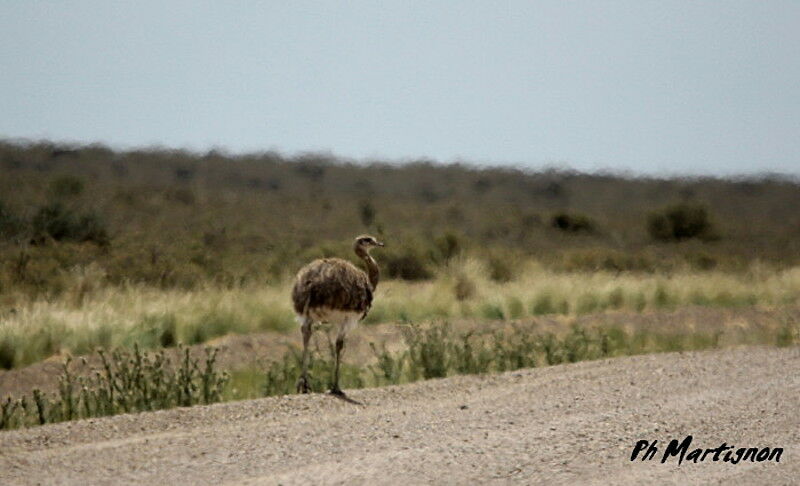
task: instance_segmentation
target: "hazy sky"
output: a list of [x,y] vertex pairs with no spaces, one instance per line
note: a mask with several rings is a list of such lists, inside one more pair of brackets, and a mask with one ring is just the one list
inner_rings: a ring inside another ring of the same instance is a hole
[[491,164],[564,165],[579,169],[627,169],[642,173],[746,173],[769,171],[800,174],[800,1],[617,1],[439,2],[383,1],[351,2],[49,1],[4,0],[0,5],[0,137],[50,138],[63,141],[100,142],[122,148],[155,144],[201,150],[216,146],[235,152],[274,149],[290,154],[321,150],[352,158],[430,158],[444,162],[460,160]]

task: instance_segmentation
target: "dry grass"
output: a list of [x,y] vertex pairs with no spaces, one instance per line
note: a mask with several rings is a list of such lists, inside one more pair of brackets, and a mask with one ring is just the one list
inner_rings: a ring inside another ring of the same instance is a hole
[[[392,281],[381,282],[367,323],[392,322],[418,322],[439,318],[517,319],[537,315],[579,315],[607,310],[649,311],[694,306],[740,307],[749,306],[775,307],[800,303],[800,268],[770,272],[754,266],[745,274],[732,274],[715,271],[664,275],[598,272],[557,273],[528,262],[515,280],[499,283],[489,278],[489,270],[477,259],[456,259],[441,270],[434,280],[416,283]],[[81,280],[80,298],[71,292],[56,300],[35,300],[5,314],[0,322],[0,366],[10,368],[26,365],[60,353],[87,354],[96,348],[129,347],[136,344],[149,349],[172,346],[178,343],[197,344],[231,333],[243,334],[268,330],[285,331],[294,328],[294,318],[289,299],[290,280],[276,285],[246,286],[227,288],[208,287],[192,290],[162,290],[140,286],[104,287],[94,288]]]

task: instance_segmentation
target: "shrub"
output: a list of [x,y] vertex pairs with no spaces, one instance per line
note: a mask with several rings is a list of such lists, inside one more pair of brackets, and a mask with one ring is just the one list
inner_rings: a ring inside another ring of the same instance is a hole
[[679,203],[651,213],[648,217],[647,224],[648,232],[653,239],[661,241],[679,241],[692,238],[698,238],[709,239],[714,237],[712,224],[705,206],[692,203]]
[[601,307],[601,303],[598,299],[597,296],[592,293],[585,293],[578,296],[575,312],[579,314],[584,314],[593,312],[597,310]]
[[131,337],[134,343],[141,345],[146,348],[167,347],[171,347],[177,345],[177,319],[173,313],[166,313],[162,314],[151,314],[145,315],[139,323],[131,329]]
[[88,213],[79,216],[75,230],[76,241],[81,242],[90,242],[95,243],[101,246],[105,246],[109,244],[110,240],[104,220],[98,215],[94,213]]
[[487,263],[489,270],[489,276],[494,281],[502,283],[508,282],[514,279],[515,275],[515,269],[509,257],[504,258],[494,255],[487,259]]
[[486,303],[481,306],[480,310],[480,314],[482,318],[493,320],[504,320],[506,317],[501,306],[497,304],[493,303]]
[[0,201],[0,238],[11,238],[21,233],[24,229],[24,221],[19,217],[10,211],[2,201]]
[[516,330],[512,333],[506,333],[498,332],[493,335],[494,340],[492,354],[495,369],[500,372],[517,369],[536,366],[537,345],[538,347],[537,339],[532,335],[528,333]]
[[77,214],[58,202],[42,206],[32,219],[32,227],[34,235],[33,241],[39,245],[50,239],[58,241],[92,242],[101,246],[106,246],[110,240],[104,221],[98,215],[91,213]]
[[430,279],[432,274],[428,267],[426,260],[420,253],[411,248],[405,248],[402,252],[396,253],[387,252],[382,258],[388,277],[412,281]]
[[164,192],[164,198],[168,201],[180,203],[187,206],[192,206],[198,201],[195,193],[192,189],[183,187],[176,187]]
[[623,289],[619,287],[617,287],[608,294],[607,299],[607,307],[614,309],[618,309],[623,306],[625,301],[625,297]]
[[562,212],[554,214],[551,218],[551,226],[562,231],[569,232],[594,232],[595,226],[591,219],[583,214]]
[[797,322],[793,324],[787,321],[779,329],[775,338],[775,344],[779,347],[787,347],[796,344],[800,339],[800,327]]
[[714,269],[717,266],[718,262],[716,257],[712,255],[702,253],[698,254],[690,255],[686,257],[687,261],[689,262],[693,269],[698,270],[705,271]]
[[674,294],[670,292],[666,286],[663,283],[659,282],[656,287],[653,297],[653,302],[656,308],[662,309],[665,308],[671,308],[675,306],[677,300]]
[[459,254],[462,250],[463,246],[462,239],[456,234],[452,232],[448,232],[436,238],[434,242],[435,248],[435,255],[433,255],[434,260],[440,262],[446,262]]
[[98,350],[102,366],[89,376],[74,377],[70,368],[71,357],[64,362],[57,393],[48,397],[36,388],[30,396],[13,402],[10,397],[0,407],[0,429],[36,424],[44,424],[84,418],[163,409],[219,402],[222,398],[222,391],[229,379],[229,374],[216,371],[217,349],[206,348],[204,363],[191,356],[188,348],[181,349],[174,366],[163,351],[153,354],[142,352],[136,345],[132,351],[115,350],[110,355]]
[[8,336],[3,336],[0,340],[0,369],[11,369],[14,367],[16,359],[15,347]]
[[458,301],[464,301],[472,298],[476,295],[477,289],[475,282],[467,276],[463,274],[459,274],[456,278],[456,281],[453,288],[455,296]]
[[423,329],[414,325],[404,328],[403,333],[404,340],[408,348],[408,355],[410,364],[411,381],[418,379],[420,375],[424,379],[447,377],[449,366],[448,350],[450,335],[450,327],[446,324]]
[[525,313],[525,309],[524,305],[520,299],[516,297],[510,297],[507,301],[508,314],[511,319],[519,319],[523,317]]
[[393,354],[387,351],[385,342],[379,350],[375,344],[371,342],[370,346],[377,360],[376,364],[369,367],[370,370],[376,383],[381,384],[395,384],[399,383],[403,375],[404,364],[407,357],[406,353]]
[[49,190],[52,195],[57,198],[66,198],[78,196],[84,192],[84,183],[80,178],[70,175],[63,175],[52,180],[49,187]]
[[556,313],[556,308],[553,303],[553,299],[551,294],[545,292],[537,295],[533,302],[531,306],[531,313],[534,315],[541,315],[552,314]]
[[369,201],[365,201],[360,204],[359,209],[359,215],[362,223],[364,227],[371,227],[375,219],[376,211],[373,205]]
[[459,340],[453,340],[451,344],[452,367],[457,374],[483,374],[489,372],[494,358],[493,353],[488,349],[479,338],[473,340],[474,332],[468,332],[461,336]]
[[535,297],[531,305],[531,314],[536,315],[559,314],[569,314],[569,302],[563,298],[556,300],[556,299],[552,291],[544,291]]

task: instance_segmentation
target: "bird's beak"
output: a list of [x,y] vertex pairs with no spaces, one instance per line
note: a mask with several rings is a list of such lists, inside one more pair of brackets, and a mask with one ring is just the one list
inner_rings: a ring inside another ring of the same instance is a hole
[[376,241],[377,246],[382,247],[383,247],[386,245],[382,242],[378,241]]

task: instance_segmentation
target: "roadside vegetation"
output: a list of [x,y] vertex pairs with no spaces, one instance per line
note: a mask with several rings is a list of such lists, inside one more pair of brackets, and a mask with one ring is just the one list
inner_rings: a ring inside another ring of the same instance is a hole
[[[800,343],[800,323],[788,317],[780,326],[762,328],[757,332],[727,333],[699,330],[688,332],[641,329],[631,331],[621,326],[572,326],[563,333],[531,332],[518,325],[509,330],[455,332],[446,320],[425,326],[410,324],[403,325],[403,345],[400,350],[388,351],[385,343],[371,344],[374,357],[367,362],[343,364],[340,380],[346,389],[400,384],[461,374],[482,374],[645,353],[702,350],[734,345],[749,344],[788,346]],[[292,348],[265,368],[240,369],[233,372],[219,371],[215,365],[217,349],[206,348],[203,360],[193,357],[187,348],[180,349],[175,364],[162,351],[151,353],[134,346],[132,351],[116,350],[110,353],[98,351],[102,365],[86,376],[74,376],[71,368],[72,358],[65,359],[57,393],[46,395],[37,389],[20,398],[6,397],[0,404],[0,430],[72,420],[233,400],[295,393],[295,384],[300,371],[301,355],[299,349]],[[313,392],[324,392],[328,389],[333,356],[332,341],[320,346],[318,339],[310,363],[311,384]]]
[[[759,306],[772,308],[800,304],[800,268],[772,271],[756,268],[740,274],[715,271],[666,274],[619,274],[607,272],[555,272],[532,265],[513,280],[498,282],[491,278],[491,268],[476,259],[458,259],[445,266],[433,279],[421,282],[389,281],[381,283],[365,324],[424,322],[436,319],[516,320],[547,315],[575,316],[612,310],[643,312],[667,310],[690,306],[727,307]],[[28,365],[58,354],[84,355],[97,348],[131,347],[135,345],[148,349],[205,343],[224,335],[270,331],[289,332],[297,329],[289,298],[291,280],[272,285],[184,290],[179,289],[161,290],[142,286],[102,287],[83,297],[35,301],[12,313],[6,311],[0,322],[0,368],[9,369]]]
[[191,356],[188,349],[181,349],[175,364],[163,352],[147,353],[134,346],[131,351],[117,349],[109,353],[97,350],[102,365],[88,376],[75,376],[71,368],[72,358],[68,357],[64,362],[57,393],[46,395],[36,388],[29,395],[16,399],[7,396],[0,404],[0,429],[51,423],[95,417],[213,403],[220,401],[224,387],[230,377],[215,370],[216,350],[206,349],[204,363]]

